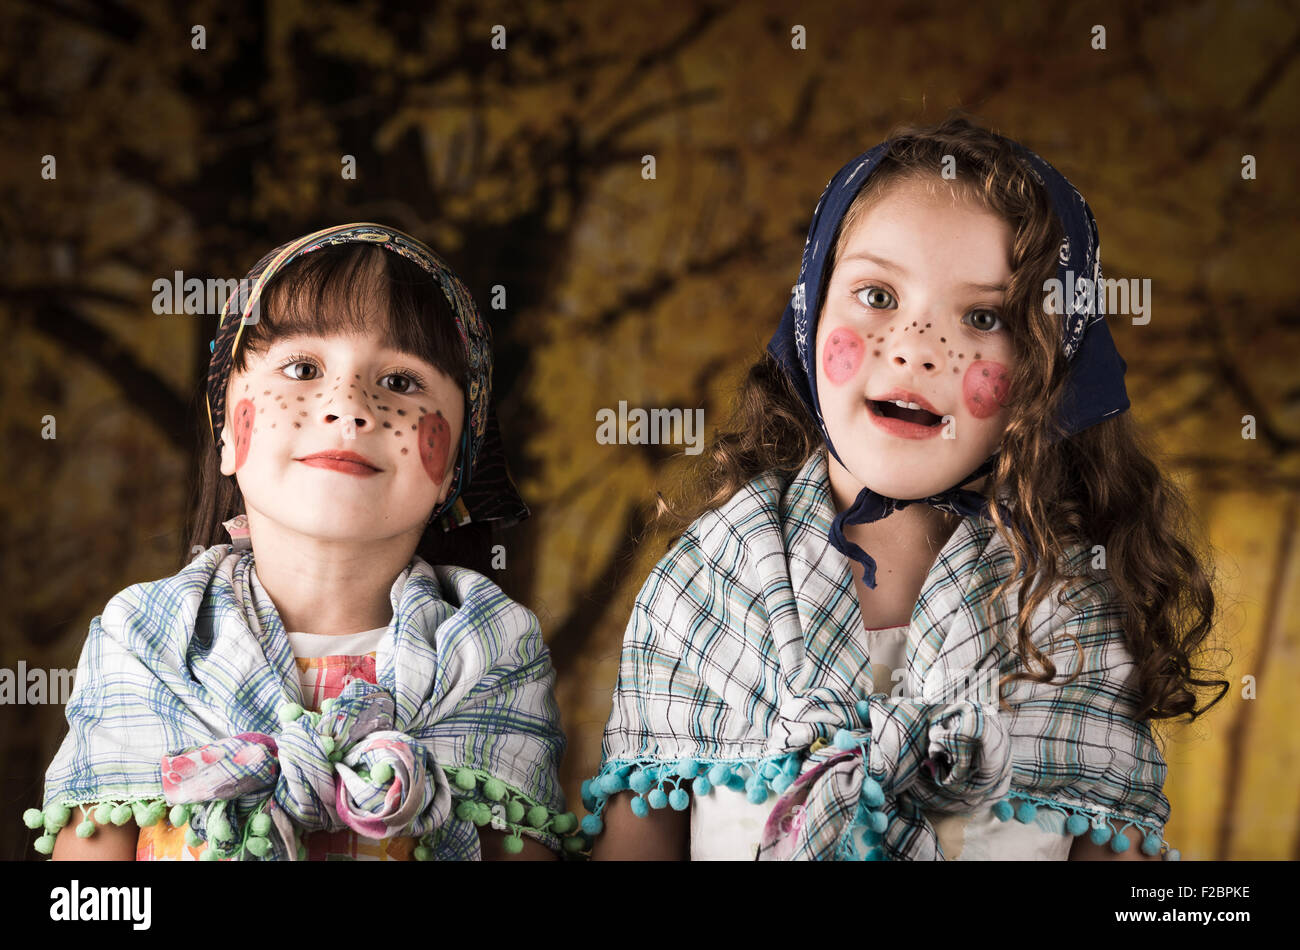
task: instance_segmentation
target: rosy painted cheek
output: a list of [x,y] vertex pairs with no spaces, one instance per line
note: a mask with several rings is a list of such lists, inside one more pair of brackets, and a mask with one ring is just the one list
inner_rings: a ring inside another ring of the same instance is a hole
[[427,474],[434,483],[440,485],[445,477],[450,445],[450,427],[439,411],[422,415],[419,422],[418,435],[418,442],[421,460]]
[[996,362],[985,360],[977,360],[970,365],[963,379],[963,393],[965,405],[970,413],[977,418],[984,419],[995,415],[1000,411],[1009,391],[1009,375],[1005,366]]
[[841,327],[832,332],[826,341],[823,353],[823,367],[828,379],[835,384],[842,384],[853,378],[861,364],[865,350],[864,341],[852,330]]
[[252,399],[244,398],[239,401],[231,415],[232,436],[234,440],[235,454],[235,467],[237,471],[243,465],[247,457],[253,432],[256,410]]

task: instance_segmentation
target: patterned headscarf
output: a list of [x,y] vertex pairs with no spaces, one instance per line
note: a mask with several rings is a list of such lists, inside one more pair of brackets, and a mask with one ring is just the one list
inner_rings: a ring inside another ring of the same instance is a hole
[[491,395],[493,365],[490,330],[481,319],[469,291],[451,269],[433,250],[417,239],[393,228],[371,223],[353,223],[323,229],[290,241],[267,253],[241,281],[237,292],[226,299],[215,339],[209,344],[212,354],[207,381],[207,404],[212,438],[216,443],[224,423],[226,387],[245,324],[249,323],[269,281],[293,260],[326,246],[348,243],[377,244],[419,265],[437,280],[448,302],[465,349],[469,370],[465,401],[465,421],[451,489],[445,502],[432,514],[446,531],[470,522],[498,521],[504,528],[530,516],[509,475]]
[[[1116,349],[1105,320],[1104,295],[1096,292],[1101,280],[1098,230],[1094,217],[1081,195],[1058,171],[1032,151],[1004,138],[1046,192],[1065,232],[1058,256],[1058,278],[1064,297],[1061,346],[1070,366],[1059,421],[1067,437],[1130,408],[1123,380],[1126,364]],[[818,399],[815,367],[817,328],[829,274],[830,259],[839,225],[863,185],[889,152],[889,140],[852,159],[832,177],[818,202],[804,247],[799,277],[768,351],[784,368],[794,388],[818,424],[829,451],[843,464],[826,428]],[[989,500],[977,492],[960,487],[991,473],[998,457],[998,450],[950,489],[922,499],[893,499],[864,487],[850,507],[836,515],[828,535],[835,548],[863,566],[865,585],[875,588],[876,562],[858,545],[844,537],[844,526],[877,521],[910,504],[923,503],[955,515],[988,517]],[[998,501],[1007,520],[1014,516]]]

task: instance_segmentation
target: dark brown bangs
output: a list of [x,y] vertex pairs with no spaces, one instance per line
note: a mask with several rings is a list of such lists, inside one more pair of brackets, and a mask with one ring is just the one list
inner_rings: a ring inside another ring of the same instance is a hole
[[233,363],[236,371],[246,371],[248,354],[263,354],[280,339],[300,334],[322,336],[364,334],[378,328],[387,347],[424,360],[445,373],[464,390],[467,386],[468,368],[463,342],[440,282],[416,263],[376,245],[350,243],[324,247],[299,257],[284,268],[263,288],[260,318],[247,326]]

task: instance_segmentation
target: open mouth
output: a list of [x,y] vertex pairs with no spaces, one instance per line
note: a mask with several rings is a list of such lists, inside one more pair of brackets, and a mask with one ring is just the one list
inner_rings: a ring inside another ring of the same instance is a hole
[[923,409],[912,409],[893,401],[867,400],[870,411],[875,415],[929,427],[936,426],[942,422],[942,417]]

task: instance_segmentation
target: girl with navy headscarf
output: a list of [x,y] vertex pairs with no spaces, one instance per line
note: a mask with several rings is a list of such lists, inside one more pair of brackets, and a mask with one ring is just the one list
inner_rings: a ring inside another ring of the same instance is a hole
[[1201,715],[1200,688],[1227,682],[1199,678],[1195,660],[1214,623],[1215,599],[1182,495],[1151,458],[1131,417],[1120,357],[1106,321],[1097,226],[1084,199],[1050,164],[1016,143],[955,117],[935,127],[900,131],[837,171],[818,202],[784,317],[742,389],[733,420],[684,483],[685,499],[659,508],[676,539],[640,590],[626,634],[599,773],[582,785],[594,857],[948,859],[1179,856],[1162,835],[1171,808],[1162,791],[1167,768],[1150,728],[1155,720]]

